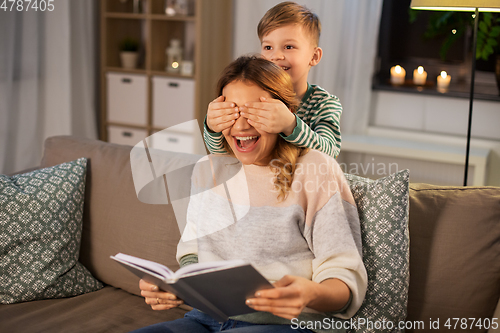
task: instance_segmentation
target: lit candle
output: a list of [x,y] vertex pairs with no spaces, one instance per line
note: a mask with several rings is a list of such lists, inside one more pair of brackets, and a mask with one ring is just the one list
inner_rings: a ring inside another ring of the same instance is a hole
[[413,71],[413,81],[415,85],[425,85],[427,77],[427,72],[425,71],[424,70],[423,66],[419,66],[418,68]]
[[450,84],[451,76],[450,76],[444,71],[442,71],[440,75],[437,78],[437,88],[439,92],[445,92],[447,91]]
[[399,65],[391,67],[391,84],[395,85],[399,85],[404,84],[406,73],[405,69],[403,68]]

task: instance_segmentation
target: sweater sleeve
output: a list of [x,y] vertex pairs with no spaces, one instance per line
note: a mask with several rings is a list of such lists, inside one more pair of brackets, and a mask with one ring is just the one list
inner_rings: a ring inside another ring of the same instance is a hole
[[285,137],[283,133],[279,134],[287,141],[300,147],[315,149],[323,152],[335,158],[339,155],[341,147],[340,118],[342,111],[341,103],[337,97],[331,95],[312,107],[316,109],[309,126],[301,118],[296,115],[297,124],[291,135]]
[[[350,289],[352,296],[351,302],[344,312],[333,314],[337,317],[346,319],[352,317],[360,307],[365,297],[367,286],[367,273],[362,260],[361,235],[358,213],[355,206],[350,199],[346,200],[350,193],[349,187],[343,177],[336,172],[337,176],[336,183],[337,190],[321,208],[314,213],[309,229],[306,234],[311,250],[314,254],[312,280],[319,283],[327,279],[336,278],[344,282]],[[349,191],[349,193],[342,193],[342,191]]]
[[222,154],[227,153],[223,145],[224,137],[222,133],[221,132],[217,133],[210,130],[207,125],[206,121],[206,117],[205,116],[204,125],[204,139],[207,147],[210,153],[215,154]]

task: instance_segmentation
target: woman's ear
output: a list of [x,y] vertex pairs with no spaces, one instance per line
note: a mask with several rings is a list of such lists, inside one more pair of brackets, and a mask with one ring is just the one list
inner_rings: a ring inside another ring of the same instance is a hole
[[320,47],[315,47],[312,59],[311,60],[309,65],[312,67],[317,65],[320,61],[321,60],[323,51],[322,50]]

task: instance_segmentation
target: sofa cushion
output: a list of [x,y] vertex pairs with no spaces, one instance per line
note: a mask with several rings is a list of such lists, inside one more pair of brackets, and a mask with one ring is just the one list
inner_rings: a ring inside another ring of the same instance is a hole
[[[500,296],[500,187],[459,187],[412,184],[410,188],[410,235],[411,239],[410,262],[411,283],[409,293],[408,320],[421,320],[428,324],[429,318],[440,321],[441,328],[449,318],[454,322],[452,318],[491,318]],[[471,331],[485,331],[475,327]]]
[[98,291],[70,298],[46,300],[8,305],[0,305],[0,332],[59,333],[90,333],[129,332],[133,330],[160,322],[182,318],[186,311],[182,308],[175,308],[165,311],[155,311],[144,302],[144,298],[133,295],[109,285]]
[[365,299],[361,307],[351,320],[358,325],[348,331],[353,332],[393,332],[398,322],[405,321],[409,281],[409,244],[408,221],[409,197],[409,170],[404,170],[375,181],[362,177],[346,174],[346,178],[348,181],[358,209],[361,227],[363,254],[363,259],[368,275],[368,284]]
[[102,286],[78,260],[82,228],[82,218],[84,201],[86,166],[86,158],[81,158],[75,161],[11,177],[0,175],[0,302],[5,304],[42,299],[68,297],[100,289]]
[[42,166],[50,166],[71,160],[82,156],[88,158],[88,174],[86,184],[81,256],[80,260],[92,273],[97,278],[105,283],[140,296],[137,277],[109,258],[110,256],[122,252],[161,263],[175,270],[179,267],[175,257],[177,244],[180,238],[180,234],[171,205],[151,205],[140,202],[137,197],[132,178],[130,162],[130,152],[132,147],[106,143],[101,141],[64,136],[50,138],[46,140]]

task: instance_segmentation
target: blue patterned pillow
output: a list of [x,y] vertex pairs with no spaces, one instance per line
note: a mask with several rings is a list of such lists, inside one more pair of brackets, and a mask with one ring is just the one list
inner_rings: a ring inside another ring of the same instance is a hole
[[360,309],[352,319],[352,323],[360,324],[348,332],[388,332],[399,331],[398,326],[400,322],[404,324],[407,314],[407,305],[409,282],[409,232],[408,227],[409,205],[409,170],[404,170],[376,181],[353,175],[345,174],[348,181],[357,206],[360,219],[363,250],[363,259],[368,275],[368,285],[366,297]]
[[0,303],[6,304],[43,299],[74,296],[102,288],[102,284],[78,261],[82,228],[86,167],[87,159],[81,158],[75,161],[10,177],[0,174]]

